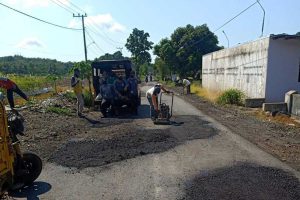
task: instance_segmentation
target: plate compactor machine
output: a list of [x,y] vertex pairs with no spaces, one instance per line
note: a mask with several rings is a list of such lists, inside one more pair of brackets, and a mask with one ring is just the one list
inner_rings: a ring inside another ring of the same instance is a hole
[[170,94],[171,98],[171,106],[167,105],[166,103],[162,103],[162,98],[164,93],[164,96],[167,92],[161,92],[160,95],[158,109],[159,107],[159,110],[157,114],[157,118],[153,120],[154,124],[159,125],[170,125],[171,123],[170,118],[171,118],[173,113],[173,109],[174,93],[172,92],[168,92],[168,94]]

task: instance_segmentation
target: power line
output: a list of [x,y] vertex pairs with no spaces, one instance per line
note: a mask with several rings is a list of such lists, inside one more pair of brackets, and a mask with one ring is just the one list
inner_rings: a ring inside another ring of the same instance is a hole
[[[90,17],[89,16],[89,20],[92,22],[87,21],[86,23],[89,25],[89,29],[95,34],[99,36],[109,44],[113,46],[114,48],[116,45],[116,44],[120,45],[125,45],[124,43],[116,41],[112,39],[103,31],[102,31],[95,26],[94,23],[96,24],[94,20]],[[76,13],[78,12],[72,8],[72,7],[65,4],[59,0],[50,0],[53,1],[51,2],[56,1],[60,2],[63,6],[59,5],[61,7],[67,11],[71,13],[75,12]],[[69,1],[70,5],[71,5],[78,10],[84,12],[82,13],[86,13],[86,11],[85,11],[78,6],[74,3],[71,1]],[[103,35],[98,31],[100,30],[103,34]],[[54,2],[54,3],[58,5],[56,2]],[[104,39],[107,38],[108,40]]]
[[[105,36],[106,38],[115,43],[121,44],[124,45],[124,43],[116,41],[112,39],[103,31],[101,31]],[[95,30],[101,30],[99,29],[94,25],[91,23],[89,24],[93,26],[97,29]],[[94,20],[91,18],[90,19],[91,21],[96,24]]]
[[242,11],[232,18],[226,22],[221,26],[214,31],[214,34],[216,32],[225,26],[239,16],[245,12],[259,2],[256,2],[258,1],[255,2]]
[[89,28],[86,29],[88,29],[96,35],[100,37],[102,38],[100,39],[102,39],[108,44],[114,47],[115,47],[115,44],[114,44],[108,40],[105,39],[102,34],[101,34],[93,29],[92,30],[90,26]]
[[95,43],[96,47],[102,52],[105,54],[105,51],[102,49],[100,47],[97,43]]
[[77,9],[85,13],[87,13],[85,11],[70,1],[69,2],[70,4]]
[[86,32],[88,36],[91,40],[93,43],[94,41],[94,43],[99,50],[104,53],[106,52],[101,48],[100,47],[95,41],[92,37],[88,31],[86,31]]
[[53,0],[50,1],[54,3],[65,10],[70,13],[72,14],[74,13],[67,8],[61,5],[55,1]]
[[[218,28],[211,33],[213,33],[217,32],[219,30],[235,19],[242,14],[252,7],[259,2],[257,2],[257,1],[255,2],[243,10],[239,13],[229,20],[227,21],[222,25]],[[206,36],[197,41],[190,45],[191,46],[193,46],[199,43],[208,37],[210,35],[206,35]],[[185,46],[189,45],[187,43],[183,45],[182,45],[181,49],[182,48]]]
[[59,0],[55,0],[57,1],[61,4],[65,6],[65,7],[69,7],[68,8],[76,13],[77,11],[72,8],[69,6],[65,4],[61,1]]
[[83,29],[71,28],[55,24],[41,19],[28,14],[13,8],[8,6],[9,5],[6,5],[2,3],[0,3],[1,6],[2,4],[2,6],[12,10],[19,13],[31,18],[32,18],[41,22],[54,26],[65,29],[72,30],[81,30]]
[[[124,45],[124,43],[116,41],[112,39],[103,31],[101,31],[105,36],[105,37],[111,41],[112,42],[117,43],[115,44],[120,44]],[[96,31],[97,32],[101,35],[102,35],[103,38],[103,35],[99,33],[98,29],[99,30],[101,29],[99,29],[93,24],[94,22],[96,24],[94,20],[91,18],[89,18],[89,21],[90,19],[93,23],[90,23],[88,21],[88,24],[94,27]]]

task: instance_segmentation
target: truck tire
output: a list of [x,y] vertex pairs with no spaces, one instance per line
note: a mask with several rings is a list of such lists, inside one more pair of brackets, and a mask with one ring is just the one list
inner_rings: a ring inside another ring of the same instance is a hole
[[25,185],[31,185],[39,176],[42,170],[42,161],[40,157],[33,153],[29,152],[25,152],[23,155],[23,161],[26,167],[26,170],[28,170],[28,173],[23,175],[23,177],[22,178]]

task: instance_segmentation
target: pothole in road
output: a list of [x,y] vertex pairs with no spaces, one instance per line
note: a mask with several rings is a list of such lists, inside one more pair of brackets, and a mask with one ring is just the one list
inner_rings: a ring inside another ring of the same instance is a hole
[[50,162],[54,162],[60,165],[68,167],[75,167],[80,169],[90,167],[101,166],[120,161],[149,154],[164,152],[189,140],[200,139],[206,139],[212,137],[218,133],[218,131],[210,126],[205,126],[209,123],[196,116],[180,116],[175,119],[185,123],[180,126],[168,126],[168,128],[160,129],[147,129],[141,130],[141,127],[132,127],[132,129],[129,133],[123,134],[118,134],[108,139],[80,140],[72,140],[53,153],[49,160]]

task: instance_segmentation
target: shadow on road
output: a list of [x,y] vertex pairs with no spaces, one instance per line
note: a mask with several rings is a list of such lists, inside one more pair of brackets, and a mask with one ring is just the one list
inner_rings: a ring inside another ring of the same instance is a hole
[[86,116],[81,117],[85,119],[89,122],[89,123],[93,125],[98,124],[102,123],[98,120],[92,119],[93,118]]
[[182,199],[191,200],[205,199],[214,200],[220,200],[218,199],[227,200],[239,199],[248,200],[266,199],[279,200],[293,200],[300,199],[300,183],[297,178],[293,177],[293,175],[280,169],[247,163],[242,163],[233,167],[222,168],[206,172],[202,172],[196,177],[185,184],[186,196]]
[[170,126],[164,129],[140,129],[142,128],[133,126],[128,132],[124,133],[120,132],[121,133],[108,139],[96,140],[70,141],[51,155],[49,161],[63,166],[81,168],[101,166],[111,163],[149,154],[164,152],[184,143],[189,140],[202,139],[208,139],[219,133],[217,132],[219,131],[209,126],[209,123],[203,120],[198,116],[179,116],[175,119],[185,123],[180,126]]
[[126,108],[121,109],[120,112],[119,116],[109,117],[105,118],[101,118],[102,114],[101,116],[100,111],[99,112],[98,120],[95,119],[95,115],[94,117],[86,116],[82,117],[85,119],[91,124],[92,128],[98,128],[116,125],[126,123],[130,123],[135,119],[145,119],[149,118],[150,114],[150,110],[149,105],[140,105],[138,109],[138,115],[137,115],[130,113],[128,109]]
[[50,191],[52,187],[49,183],[43,182],[35,182],[30,186],[28,186],[20,190],[11,192],[9,195],[16,198],[27,198],[27,200],[38,200],[40,199],[38,196],[46,193]]

